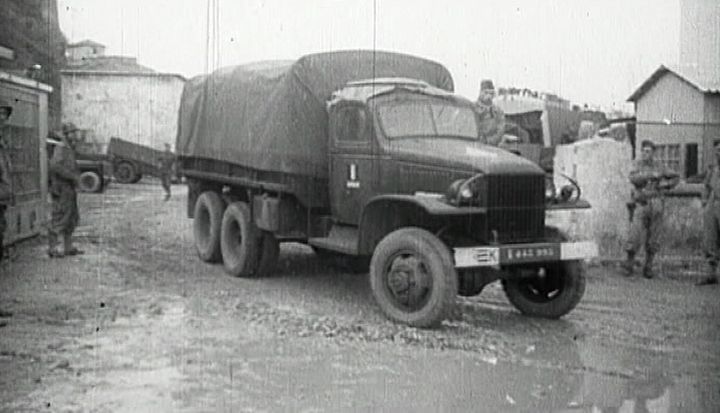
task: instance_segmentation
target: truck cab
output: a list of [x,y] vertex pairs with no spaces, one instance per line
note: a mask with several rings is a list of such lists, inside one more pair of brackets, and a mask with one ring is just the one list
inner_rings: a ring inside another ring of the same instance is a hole
[[[366,264],[373,296],[383,313],[392,320],[418,327],[436,326],[450,314],[458,296],[477,296],[487,284],[500,280],[510,302],[524,314],[557,319],[571,311],[585,294],[584,260],[597,255],[597,246],[592,241],[571,241],[557,229],[544,225],[547,209],[580,207],[569,202],[559,202],[554,190],[547,191],[545,173],[536,163],[486,143],[478,131],[478,117],[471,101],[422,80],[403,77],[381,77],[347,82],[326,97],[324,116],[314,108],[309,113],[327,124],[311,130],[325,130],[325,140],[309,136],[305,142],[315,142],[311,159],[326,159],[326,173],[312,178],[279,171],[293,159],[271,153],[282,161],[276,171],[268,172],[250,165],[255,159],[233,162],[199,156],[203,136],[178,139],[180,173],[189,183],[188,213],[194,220],[195,245],[201,259],[210,262],[222,261],[226,272],[239,277],[262,276],[272,272],[282,242],[301,242],[310,246],[320,255],[341,255]],[[202,112],[187,104],[188,116]],[[197,152],[191,157],[182,153],[186,146]],[[188,121],[188,132],[199,130]],[[202,82],[189,83],[201,91]]]

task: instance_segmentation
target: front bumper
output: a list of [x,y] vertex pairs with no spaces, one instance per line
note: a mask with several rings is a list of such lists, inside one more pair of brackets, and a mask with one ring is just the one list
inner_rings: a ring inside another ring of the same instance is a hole
[[581,242],[558,242],[515,244],[510,244],[498,246],[485,246],[454,248],[455,268],[492,267],[499,267],[507,265],[540,263],[587,259],[598,256],[598,247],[596,243],[591,241],[583,241]]

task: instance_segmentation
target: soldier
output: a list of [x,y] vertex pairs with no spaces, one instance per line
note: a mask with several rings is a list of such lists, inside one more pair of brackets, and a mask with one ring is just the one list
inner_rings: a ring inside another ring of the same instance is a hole
[[626,244],[627,259],[623,264],[623,268],[627,276],[632,276],[635,255],[640,246],[643,235],[645,232],[645,261],[643,271],[643,276],[651,279],[654,275],[652,267],[654,257],[659,248],[659,234],[663,218],[664,204],[664,192],[676,186],[679,181],[679,175],[665,167],[659,162],[654,159],[655,144],[648,140],[644,140],[641,145],[640,159],[636,160],[630,173],[630,181],[632,185],[632,201],[636,207],[631,220],[628,240]]
[[[79,171],[76,163],[74,149],[74,133],[77,129],[71,124],[65,124],[63,128],[63,133],[54,136],[57,140],[52,156],[49,162],[49,191],[52,201],[51,221],[48,232],[49,247],[48,252],[49,257],[54,258],[83,254],[83,252],[73,246],[72,235],[79,221],[76,187],[79,179]],[[60,251],[57,247],[59,235],[63,237],[63,251]]]
[[479,96],[475,105],[475,109],[479,117],[479,123],[480,135],[485,138],[487,144],[496,146],[501,143],[505,129],[505,116],[503,111],[492,102],[495,95],[495,89],[492,80],[485,79],[481,81],[481,86]]
[[2,262],[5,254],[4,245],[4,234],[6,230],[6,224],[5,213],[8,206],[12,205],[14,197],[10,173],[10,167],[9,160],[2,134],[4,126],[11,116],[13,109],[6,101],[0,99],[0,262]]
[[165,151],[163,155],[160,160],[160,164],[161,182],[162,186],[165,191],[165,196],[164,200],[167,201],[171,198],[171,181],[173,173],[173,168],[175,161],[175,156],[172,151],[169,143],[165,143]]
[[705,278],[698,283],[698,285],[710,285],[718,283],[717,268],[720,257],[720,141],[716,141],[714,147],[715,161],[708,169],[705,175],[703,196],[702,201],[704,208],[703,222],[704,242],[704,250],[709,266],[709,272]]

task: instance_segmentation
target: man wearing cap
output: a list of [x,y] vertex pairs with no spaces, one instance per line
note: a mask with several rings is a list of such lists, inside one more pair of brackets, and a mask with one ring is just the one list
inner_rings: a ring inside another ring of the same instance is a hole
[[[71,124],[63,124],[63,134],[53,134],[55,146],[52,156],[49,162],[49,191],[52,201],[51,221],[48,231],[48,240],[49,244],[48,255],[52,258],[82,254],[83,252],[73,246],[72,235],[79,221],[76,187],[80,176],[76,163],[73,144],[75,143],[74,134],[77,129]],[[63,238],[63,251],[58,250],[58,237]]]
[[492,81],[484,78],[481,82],[480,92],[478,99],[474,106],[479,118],[479,134],[486,139],[486,143],[490,145],[499,145],[503,138],[505,127],[505,116],[503,111],[492,102],[495,95],[495,89]]
[[5,147],[5,142],[2,135],[5,123],[8,121],[12,113],[13,109],[5,100],[0,99],[0,262],[2,262],[5,254],[3,245],[4,241],[4,235],[7,227],[6,223],[5,214],[8,206],[12,205],[14,200],[14,196],[10,174],[9,156]]
[[709,271],[706,277],[697,284],[700,285],[707,285],[718,284],[718,278],[717,269],[720,258],[720,141],[716,141],[714,145],[714,152],[715,158],[713,163],[708,169],[705,175],[703,196],[702,201],[704,207],[703,222],[703,231],[704,251],[709,267]]
[[165,192],[165,196],[164,200],[167,201],[171,198],[171,182],[173,170],[173,166],[175,162],[175,156],[171,150],[171,147],[169,143],[165,143],[165,150],[160,160],[160,166],[161,184]]
[[641,144],[641,150],[640,157],[634,163],[629,178],[632,188],[632,202],[636,205],[630,225],[628,238],[625,248],[628,257],[622,266],[627,276],[632,276],[634,269],[634,258],[641,245],[643,234],[645,234],[645,261],[643,269],[643,276],[651,279],[654,275],[652,267],[654,257],[659,249],[659,238],[664,209],[664,192],[676,186],[679,181],[679,175],[675,172],[668,169],[654,158],[655,146],[652,141],[644,140]]

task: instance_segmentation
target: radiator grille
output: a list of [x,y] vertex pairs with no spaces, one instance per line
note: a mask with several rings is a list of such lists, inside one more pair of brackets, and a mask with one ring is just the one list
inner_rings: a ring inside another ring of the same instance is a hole
[[544,233],[545,203],[544,199],[545,179],[544,175],[503,175],[501,176],[488,176],[488,218],[487,223],[488,239],[492,240],[496,238],[500,242],[521,242],[541,239]]

